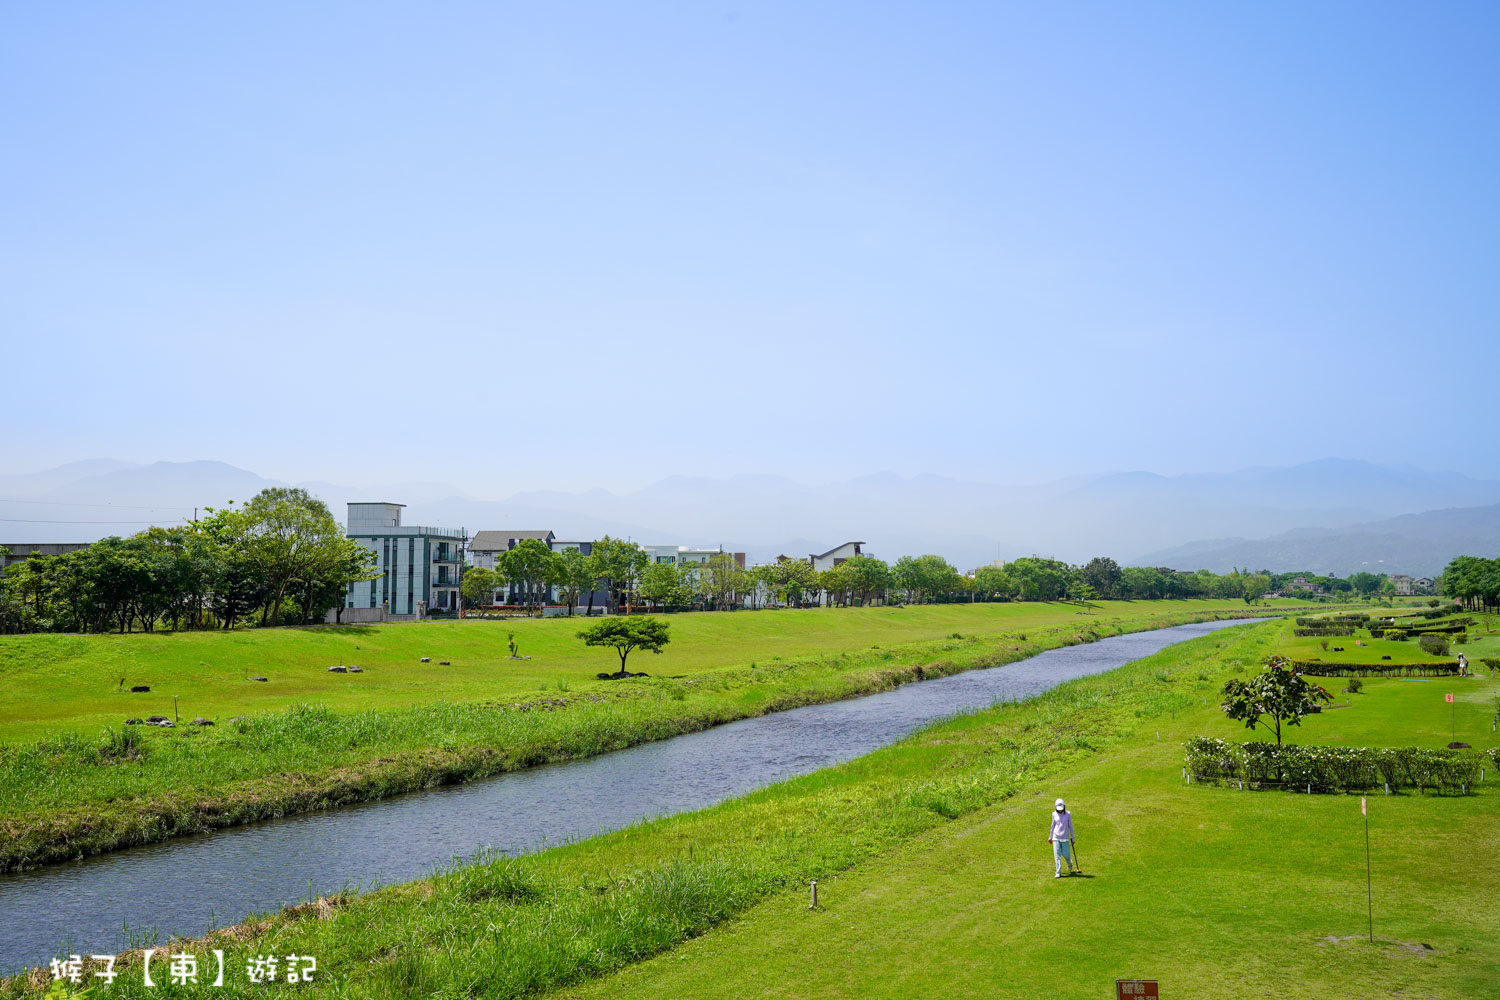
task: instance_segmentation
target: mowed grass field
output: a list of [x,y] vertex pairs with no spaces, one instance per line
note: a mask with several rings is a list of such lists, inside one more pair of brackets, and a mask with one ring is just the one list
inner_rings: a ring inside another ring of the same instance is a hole
[[[1369,609],[1368,614],[1395,613],[1398,623],[1437,624],[1457,618],[1472,618],[1475,622],[1468,627],[1469,641],[1462,645],[1450,642],[1450,653],[1436,657],[1424,651],[1415,639],[1400,641],[1372,638],[1366,626],[1356,626],[1354,636],[1296,637],[1290,627],[1286,630],[1278,645],[1278,652],[1296,661],[1320,661],[1328,663],[1382,663],[1387,655],[1393,664],[1453,662],[1461,652],[1472,662],[1484,657],[1500,657],[1500,617],[1492,614],[1464,613],[1433,621],[1411,616],[1411,609]],[[1321,648],[1325,637],[1329,648]]]
[[[1375,943],[1367,941],[1365,833],[1357,796],[1237,790],[1181,782],[1182,742],[1195,735],[1247,736],[1218,711],[1212,695],[1228,660],[1273,647],[1265,625],[1257,649],[1211,651],[1199,671],[1185,663],[1194,706],[1144,723],[1121,745],[1019,792],[1007,801],[930,832],[871,864],[820,885],[820,910],[810,912],[801,889],[768,898],[744,916],[652,959],[556,996],[619,1000],[672,997],[906,998],[931,996],[1028,998],[1109,997],[1116,978],[1157,978],[1163,995],[1200,998],[1476,998],[1500,996],[1500,790],[1493,770],[1475,795],[1370,795],[1370,837]],[[1490,729],[1499,684],[1487,676],[1430,682],[1371,681],[1350,707],[1311,717],[1291,734],[1297,741],[1335,744],[1446,745],[1450,707],[1441,699],[1445,686],[1458,694],[1458,737],[1481,748],[1497,745]],[[1054,880],[1046,834],[1048,809],[1057,795],[1074,811],[1085,877]],[[1149,660],[1123,671],[1157,669]],[[1152,658],[1167,666],[1176,652]]]
[[[884,690],[927,677],[1013,661],[1053,647],[1108,635],[1252,611],[1241,602],[1119,602],[1081,607],[1073,604],[962,605],[672,616],[673,642],[660,657],[636,653],[629,666],[652,676],[615,681],[595,678],[618,665],[613,650],[590,649],[575,637],[583,621],[467,622],[164,635],[18,637],[0,640],[0,680],[8,694],[0,724],[0,870],[31,866],[266,818],[327,808],[542,764],[584,757],[768,712]],[[174,695],[183,724],[173,729],[123,725],[126,716],[172,715]],[[328,664],[362,665],[360,674],[329,674]],[[509,658],[511,632],[528,660]],[[209,728],[185,724],[199,714],[217,723]],[[128,694],[132,684],[150,684],[150,694]]]
[[[469,621],[183,633],[0,636],[0,744],[72,732],[95,734],[128,718],[173,714],[174,698],[183,721],[201,716],[214,720],[313,703],[335,710],[385,709],[441,702],[517,699],[563,681],[576,690],[609,685],[594,679],[598,672],[618,668],[613,651],[587,648],[576,637],[583,619]],[[938,640],[957,632],[974,639],[1037,630],[1086,628],[1196,612],[1253,612],[1241,601],[1164,601],[1156,602],[1102,602],[1092,605],[1021,603],[671,614],[672,642],[662,655],[636,654],[630,669],[666,676],[689,676],[748,664]],[[363,674],[331,674],[328,666],[361,665]],[[509,659],[508,635],[514,633],[523,660]],[[133,685],[149,685],[150,693],[129,694]],[[1269,607],[1297,607],[1301,602],[1273,601]]]
[[[1109,997],[1116,977],[1157,978],[1165,995],[1205,998],[1474,998],[1492,996],[1500,969],[1500,800],[1493,775],[1469,797],[1408,794],[1370,797],[1375,943],[1366,942],[1364,834],[1357,797],[1184,785],[1181,742],[1195,735],[1246,735],[1213,704],[1225,679],[1257,670],[1286,625],[1270,624],[1223,631],[1027,701],[959,717],[871,755],[721,804],[521,858],[495,858],[361,897],[326,900],[219,931],[188,949],[225,948],[232,966],[264,953],[319,955],[320,980],[298,988],[309,996],[634,998],[687,997]],[[1319,743],[1436,741],[1427,703],[1442,685],[1381,681],[1347,708],[1312,716],[1295,735]],[[1085,877],[1055,880],[1046,835],[1052,798],[1062,795],[1074,811]],[[1499,683],[1489,676],[1456,680],[1459,735],[1484,748]],[[35,996],[46,986],[41,977],[4,984],[0,996]],[[241,980],[220,990],[224,996],[262,995]],[[808,910],[807,884],[819,881],[820,907]],[[127,984],[104,995],[134,995]]]

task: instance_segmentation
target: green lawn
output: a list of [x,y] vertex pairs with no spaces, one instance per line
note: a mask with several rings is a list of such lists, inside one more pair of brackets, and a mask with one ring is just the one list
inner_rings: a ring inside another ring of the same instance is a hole
[[[312,702],[334,709],[380,709],[432,703],[517,698],[564,679],[577,688],[593,686],[595,673],[618,666],[611,651],[585,648],[575,637],[580,620],[539,619],[508,622],[486,621],[119,635],[40,635],[0,637],[0,682],[6,694],[0,713],[0,744],[71,732],[94,734],[131,716],[172,715],[174,695],[181,717],[219,719]],[[1098,602],[1083,616],[1076,605],[1023,603],[682,614],[669,616],[674,641],[660,657],[642,656],[631,668],[666,675],[687,675],[775,660],[941,639],[956,631],[981,638],[1031,629],[1086,628],[1191,612],[1248,611],[1240,601],[1164,601],[1156,602]],[[354,663],[366,668],[364,674],[329,674],[327,666]],[[506,636],[513,631],[525,660],[509,660]],[[1307,607],[1303,602],[1273,601],[1273,607]],[[128,694],[132,685],[149,685],[149,694]],[[247,677],[267,676],[266,684]]]
[[[335,806],[534,765],[582,757],[780,709],[883,690],[926,676],[1007,662],[1053,647],[1112,634],[1248,611],[1243,602],[1008,604],[673,615],[673,642],[662,656],[635,655],[630,665],[652,677],[600,682],[594,674],[618,663],[612,651],[588,649],[575,636],[581,621],[465,622],[169,635],[19,637],[0,640],[0,681],[10,690],[0,740],[0,871],[276,816]],[[174,694],[184,721],[202,713],[218,725],[169,729],[121,725],[126,713],[171,715]],[[119,677],[152,685],[150,695],[119,693]],[[329,674],[329,663],[359,663],[364,674]],[[506,637],[513,631],[527,660],[510,660]]]
[[[1284,626],[1275,624],[1218,632],[1098,677],[1071,682],[1040,698],[955,719],[874,754],[716,806],[518,859],[497,859],[357,898],[333,900],[219,932],[194,948],[225,947],[232,963],[267,952],[316,954],[327,978],[301,991],[329,996],[782,997],[1108,997],[1115,977],[1158,977],[1167,996],[1353,998],[1381,997],[1470,998],[1491,995],[1500,969],[1500,802],[1493,776],[1471,796],[1405,795],[1370,797],[1376,944],[1365,943],[1364,844],[1357,797],[1188,786],[1181,781],[1182,741],[1194,735],[1243,735],[1211,705],[1225,678],[1256,669]],[[1311,717],[1295,735],[1312,741],[1393,743],[1440,741],[1442,718],[1429,719],[1428,701],[1450,684],[1459,692],[1459,736],[1488,749],[1497,682],[1487,677],[1427,683],[1380,681],[1348,707]],[[1045,824],[1055,795],[1066,796],[1075,812],[1086,878],[1053,880]],[[821,908],[807,910],[806,885],[819,880]],[[251,996],[255,988],[237,983],[224,996]],[[28,988],[13,981],[0,995],[24,995]]]
[[[1452,644],[1448,655],[1435,657],[1423,651],[1416,640],[1398,641],[1371,638],[1367,627],[1356,627],[1354,636],[1296,637],[1288,627],[1277,650],[1294,660],[1354,663],[1382,663],[1382,656],[1389,655],[1391,663],[1452,662],[1461,651],[1473,662],[1485,657],[1500,657],[1500,631],[1489,631],[1497,628],[1497,615],[1464,614],[1459,616],[1475,618],[1475,624],[1469,627],[1470,641],[1465,645]],[[1380,614],[1385,609],[1375,609],[1370,614]],[[1432,624],[1438,624],[1418,618],[1412,620]],[[1321,648],[1325,638],[1329,649]],[[1336,651],[1334,647],[1343,647],[1343,652]]]
[[[1145,725],[1124,745],[951,825],[931,831],[879,861],[822,884],[820,911],[808,912],[802,890],[780,893],[739,918],[651,960],[559,995],[620,1000],[663,997],[1108,997],[1115,978],[1158,977],[1165,997],[1494,997],[1500,976],[1500,797],[1491,783],[1469,797],[1405,795],[1370,797],[1376,944],[1366,943],[1364,834],[1357,797],[1184,786],[1180,779],[1181,741],[1196,734],[1244,734],[1202,701],[1225,672],[1215,664],[1204,664],[1212,683],[1193,683],[1200,707]],[[1312,717],[1293,735],[1310,743],[1446,744],[1445,684],[1458,690],[1460,739],[1493,748],[1494,679],[1445,682],[1373,681],[1352,707]],[[1086,878],[1054,880],[1045,835],[1048,806],[1060,794],[1075,813]]]

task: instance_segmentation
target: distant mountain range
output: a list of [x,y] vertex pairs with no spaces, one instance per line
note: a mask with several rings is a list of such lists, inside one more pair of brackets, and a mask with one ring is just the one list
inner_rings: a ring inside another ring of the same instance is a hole
[[1195,542],[1139,557],[1134,564],[1189,570],[1204,568],[1224,573],[1236,566],[1282,572],[1305,570],[1342,576],[1361,571],[1436,576],[1456,555],[1500,556],[1500,504],[1427,511],[1353,526],[1343,530],[1303,528],[1260,540],[1224,539]]
[[[326,500],[340,518],[349,500],[406,502],[406,522],[468,528],[549,528],[561,535],[588,539],[606,533],[646,542],[715,545],[747,553],[752,561],[825,550],[843,541],[858,540],[883,559],[924,552],[940,553],[962,568],[1033,553],[1079,562],[1104,554],[1130,564],[1308,569],[1380,566],[1427,574],[1448,561],[1454,545],[1475,553],[1495,532],[1500,481],[1332,458],[1288,467],[1256,467],[1231,473],[1164,476],[1139,471],[1081,475],[1039,485],[1016,486],[884,473],[815,486],[772,475],[742,475],[725,478],[671,476],[636,492],[528,490],[503,499],[479,499],[447,484],[410,482],[349,486],[319,482],[300,484]],[[246,500],[263,487],[288,484],[216,461],[138,464],[96,458],[35,473],[0,475],[0,542],[85,541],[191,517],[193,508]]]

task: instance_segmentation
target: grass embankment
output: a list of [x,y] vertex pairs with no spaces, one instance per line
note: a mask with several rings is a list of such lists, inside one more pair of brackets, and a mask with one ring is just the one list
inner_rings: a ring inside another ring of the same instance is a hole
[[[727,803],[519,859],[497,859],[357,898],[326,901],[217,932],[191,947],[227,949],[231,969],[257,954],[315,954],[323,981],[298,988],[314,995],[406,996],[715,997],[1108,996],[1114,977],[1155,976],[1175,994],[1209,997],[1486,996],[1500,970],[1500,918],[1490,898],[1500,872],[1500,799],[1486,787],[1468,797],[1400,795],[1370,799],[1377,943],[1365,944],[1363,829],[1353,797],[1234,791],[1180,782],[1181,742],[1190,736],[1241,734],[1211,703],[1224,678],[1253,670],[1274,645],[1279,625],[1241,628],[1184,644],[1107,674],[1068,683],[1037,699],[942,723],[883,751]],[[1378,732],[1386,743],[1417,740],[1388,698],[1435,685],[1381,682],[1349,708],[1310,718],[1299,735],[1340,743]],[[1086,878],[1053,880],[1045,830],[1052,799],[1067,796],[1076,815]],[[1460,733],[1485,746],[1494,680],[1469,678],[1460,707]],[[821,908],[809,912],[805,885],[819,880]],[[252,995],[242,978],[222,993]],[[6,993],[24,996],[30,987],[13,980]]]
[[[582,757],[766,712],[882,690],[923,677],[1007,662],[1053,647],[1122,632],[1248,612],[1242,602],[1106,602],[1094,605],[975,605],[672,616],[674,642],[662,656],[645,659],[653,677],[599,682],[594,673],[614,665],[613,654],[587,649],[575,638],[578,621],[440,623],[214,634],[0,638],[0,680],[10,692],[0,734],[30,733],[46,717],[65,735],[0,747],[0,870],[62,859],[273,816],[338,805],[548,762]],[[164,730],[119,726],[126,712],[167,714],[174,693],[184,714],[217,714],[218,726]],[[118,677],[152,686],[150,695],[118,694]],[[510,660],[505,641],[513,631],[529,660]],[[328,674],[330,662],[363,665],[362,674]],[[105,717],[113,731],[84,736]],[[48,690],[57,692],[57,705],[45,705]],[[244,675],[272,678],[262,685]]]

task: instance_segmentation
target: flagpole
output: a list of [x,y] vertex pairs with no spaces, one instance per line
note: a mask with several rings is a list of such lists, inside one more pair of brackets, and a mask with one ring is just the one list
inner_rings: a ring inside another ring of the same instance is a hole
[[1367,915],[1369,931],[1369,941],[1373,945],[1373,913],[1370,862],[1369,831],[1366,798],[1361,796],[1361,810],[1364,817],[1366,848],[1367,872]]

